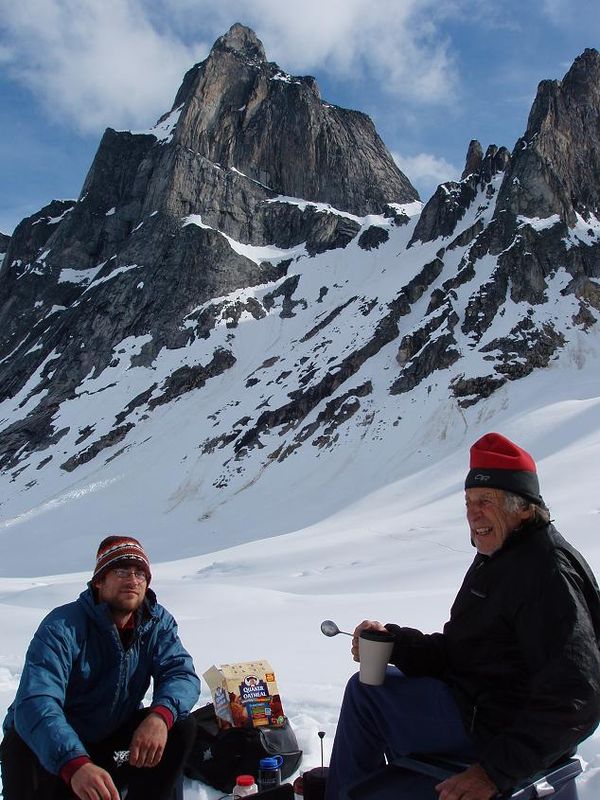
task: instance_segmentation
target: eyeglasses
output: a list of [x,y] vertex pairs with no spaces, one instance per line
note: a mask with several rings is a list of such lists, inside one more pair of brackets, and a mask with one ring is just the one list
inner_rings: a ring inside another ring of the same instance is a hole
[[123,580],[132,577],[137,581],[141,583],[147,581],[146,573],[142,570],[134,569],[118,568],[111,570],[115,576],[119,579]]

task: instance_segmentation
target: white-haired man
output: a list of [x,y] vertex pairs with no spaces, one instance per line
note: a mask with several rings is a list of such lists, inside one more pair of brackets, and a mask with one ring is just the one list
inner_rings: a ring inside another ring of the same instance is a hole
[[426,634],[411,628],[365,620],[355,629],[351,654],[358,661],[358,636],[363,629],[386,630],[396,638],[385,682],[380,688],[361,684],[355,675],[348,683],[335,739],[326,794],[327,800],[338,800],[345,788],[383,765],[384,758],[416,753],[443,753],[466,757],[473,765],[437,786],[440,800],[490,800],[574,752],[578,744],[593,732],[600,719],[600,600],[597,583],[586,561],[555,529],[540,494],[535,462],[527,452],[500,434],[490,432],[471,447],[470,469],[465,482],[466,512],[471,541],[478,551],[465,577],[442,633]]

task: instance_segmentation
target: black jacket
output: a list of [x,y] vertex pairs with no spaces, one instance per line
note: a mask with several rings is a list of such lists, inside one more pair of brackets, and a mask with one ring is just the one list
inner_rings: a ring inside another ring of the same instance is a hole
[[582,556],[549,524],[538,528],[515,531],[500,550],[489,557],[478,554],[469,568],[442,633],[426,635],[414,629],[387,625],[397,638],[391,661],[409,676],[425,675],[439,677],[451,687],[468,729],[479,747],[480,762],[501,792],[513,787],[575,750],[576,745],[592,733],[600,720],[600,598],[595,578]]

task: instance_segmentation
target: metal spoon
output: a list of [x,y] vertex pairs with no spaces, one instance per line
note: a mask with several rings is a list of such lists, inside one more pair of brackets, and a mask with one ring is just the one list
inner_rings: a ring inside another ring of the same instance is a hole
[[321,630],[323,634],[329,637],[335,636],[341,633],[346,635],[353,636],[353,634],[345,631],[340,630],[335,622],[331,620],[326,620],[321,623]]

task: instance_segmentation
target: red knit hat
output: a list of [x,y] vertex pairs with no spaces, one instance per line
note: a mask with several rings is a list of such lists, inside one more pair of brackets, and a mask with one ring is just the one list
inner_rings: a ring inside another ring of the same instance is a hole
[[543,504],[540,494],[535,462],[531,455],[499,433],[488,433],[475,442],[470,450],[470,469],[465,482],[465,488],[496,488],[522,496],[534,503]]
[[119,562],[128,562],[140,567],[145,572],[148,585],[151,579],[151,573],[149,560],[139,541],[133,537],[113,535],[106,538],[100,543],[97,553],[95,569],[92,577],[92,581],[102,576],[109,569],[113,569]]

